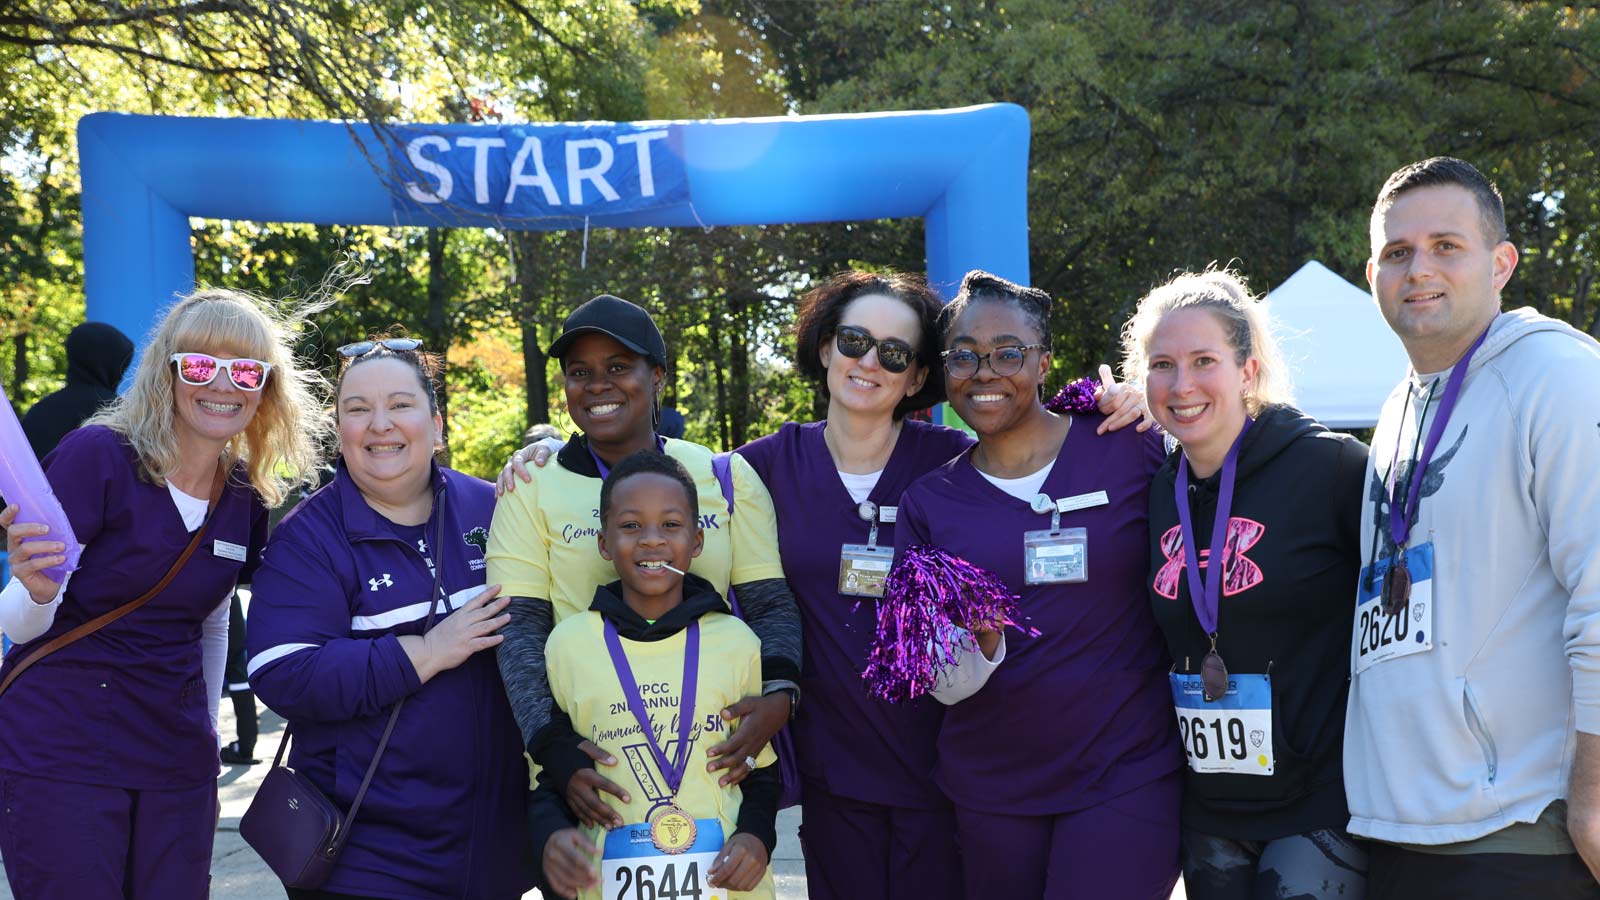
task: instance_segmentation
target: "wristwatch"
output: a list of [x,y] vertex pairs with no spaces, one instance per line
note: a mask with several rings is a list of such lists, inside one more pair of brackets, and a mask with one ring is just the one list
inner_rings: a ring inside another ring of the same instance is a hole
[[785,679],[775,679],[763,682],[762,689],[763,696],[779,692],[787,693],[790,697],[791,703],[790,720],[794,718],[800,704],[801,692],[797,682]]

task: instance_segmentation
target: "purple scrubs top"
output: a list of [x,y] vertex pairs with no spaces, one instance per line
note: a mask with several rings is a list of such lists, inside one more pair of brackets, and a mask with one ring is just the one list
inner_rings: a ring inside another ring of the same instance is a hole
[[899,510],[901,551],[915,544],[933,544],[993,572],[1021,596],[1021,611],[1042,634],[1034,639],[1008,628],[1006,658],[979,693],[947,709],[939,739],[938,783],[958,806],[1012,816],[1061,814],[1086,809],[1177,771],[1182,762],[1168,684],[1166,651],[1147,599],[1144,582],[1148,563],[1147,500],[1152,477],[1164,458],[1161,439],[1129,429],[1096,436],[1101,415],[1078,415],[1041,490],[1055,500],[1105,490],[1110,503],[1062,514],[1061,527],[1087,529],[1087,581],[1078,584],[1025,585],[1023,533],[1049,528],[1051,519],[987,481],[972,465],[969,451],[917,481],[905,491]]
[[[169,790],[198,786],[215,780],[219,765],[217,740],[211,722],[202,665],[201,624],[239,581],[249,581],[267,535],[267,512],[240,465],[234,470],[212,515],[209,531],[189,561],[163,592],[137,611],[48,657],[17,678],[0,702],[0,768],[61,781],[145,790]],[[99,425],[72,431],[45,460],[46,475],[85,551],[48,632],[15,648],[5,659],[6,672],[32,650],[90,619],[138,597],[159,581],[192,538],[167,488],[141,480],[136,452],[118,433]],[[218,554],[218,540],[245,549],[243,562]]]
[[[792,731],[802,775],[825,785],[830,793],[872,803],[922,809],[949,805],[934,783],[935,745],[944,707],[929,697],[900,706],[873,700],[860,679],[875,628],[876,602],[869,598],[842,596],[837,589],[842,544],[866,544],[869,528],[841,480],[824,441],[825,421],[802,425],[786,424],[776,433],[746,445],[737,452],[750,463],[773,496],[784,572],[802,612],[803,636],[802,699]],[[907,485],[964,450],[972,441],[964,432],[908,419],[869,500],[881,506],[895,506]],[[878,545],[895,546],[895,524],[880,524]]]

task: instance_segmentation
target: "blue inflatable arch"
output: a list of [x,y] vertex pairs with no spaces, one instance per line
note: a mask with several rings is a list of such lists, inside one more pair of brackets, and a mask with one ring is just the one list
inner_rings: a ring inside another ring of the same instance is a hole
[[682,122],[395,126],[378,133],[368,126],[324,121],[164,117],[97,112],[78,122],[87,319],[111,323],[141,343],[161,309],[195,284],[189,217],[354,225],[492,227],[518,229],[602,227],[751,225],[919,217],[925,220],[927,275],[948,297],[964,271],[981,267],[1024,283],[1029,279],[1026,193],[1030,128],[1026,111],[1013,104],[939,111]]

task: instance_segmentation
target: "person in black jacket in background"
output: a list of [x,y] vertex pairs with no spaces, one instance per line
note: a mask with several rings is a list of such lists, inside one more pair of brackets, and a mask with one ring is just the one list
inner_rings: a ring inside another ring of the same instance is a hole
[[37,401],[21,419],[21,425],[35,455],[42,460],[69,433],[117,396],[117,388],[133,359],[134,343],[115,327],[105,323],[85,322],[71,329],[65,344],[68,364],[65,386]]
[[1185,887],[1189,900],[1236,900],[1284,896],[1360,900],[1365,894],[1366,851],[1345,830],[1349,818],[1342,778],[1342,744],[1349,683],[1349,648],[1359,561],[1359,522],[1367,448],[1357,440],[1330,431],[1289,405],[1292,396],[1265,315],[1241,279],[1228,271],[1181,275],[1144,298],[1124,331],[1125,372],[1145,383],[1154,418],[1179,444],[1158,473],[1150,495],[1150,597],[1174,664],[1172,689],[1187,760],[1182,840]]

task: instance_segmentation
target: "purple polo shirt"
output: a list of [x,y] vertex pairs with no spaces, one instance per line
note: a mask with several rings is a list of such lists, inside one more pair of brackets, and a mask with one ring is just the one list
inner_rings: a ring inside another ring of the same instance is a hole
[[[62,781],[145,790],[167,790],[199,786],[217,778],[219,760],[202,668],[201,624],[240,580],[248,581],[267,536],[267,512],[238,465],[218,502],[202,544],[170,584],[139,610],[51,655],[17,678],[0,703],[0,768]],[[160,580],[191,539],[167,487],[141,479],[137,454],[121,435],[101,425],[71,431],[44,461],[46,475],[85,551],[48,632],[14,649],[5,659],[5,672],[38,647],[82,623],[138,597]],[[218,540],[245,550],[243,562],[217,554]]]
[[[423,634],[431,600],[436,609],[435,625],[481,592],[485,584],[485,552],[494,503],[493,485],[436,465],[433,469],[434,509],[425,526],[398,526],[370,508],[341,462],[334,479],[278,523],[255,580],[247,639],[251,684],[262,701],[287,719],[294,730],[288,762],[347,810],[374,755],[394,702],[408,697],[345,848],[324,889],[335,893],[394,898],[518,899],[533,883],[525,861],[527,776],[521,739],[507,701],[493,650],[482,651],[421,685],[398,636]],[[430,562],[442,568],[440,591],[435,596]]]
[[[949,805],[933,781],[936,740],[944,708],[930,697],[898,706],[873,699],[859,679],[875,629],[876,601],[840,595],[837,587],[842,544],[866,544],[869,528],[841,480],[824,441],[825,421],[802,425],[786,424],[776,433],[747,444],[737,452],[750,463],[773,496],[784,572],[802,612],[803,637],[802,700],[793,728],[798,763],[805,778],[823,783],[831,793],[863,801],[908,808],[935,808]],[[964,432],[908,419],[869,500],[881,506],[895,506],[906,486],[959,453],[972,442]],[[889,522],[879,526],[878,545],[895,546],[896,526]]]
[[1086,528],[1088,581],[1074,584],[1025,585],[1023,533],[1050,527],[1050,518],[990,483],[973,466],[968,451],[908,487],[900,504],[900,548],[931,543],[993,572],[1021,596],[1021,612],[1042,635],[1034,639],[1008,629],[1006,658],[979,693],[947,709],[939,739],[938,783],[958,806],[1005,815],[1052,815],[1088,808],[1177,771],[1182,762],[1167,679],[1169,662],[1144,589],[1148,558],[1147,499],[1152,477],[1164,458],[1160,438],[1128,429],[1096,436],[1102,416],[1087,413],[1076,418],[1042,490],[1055,500],[1105,490],[1110,503],[1062,514],[1061,526]]

